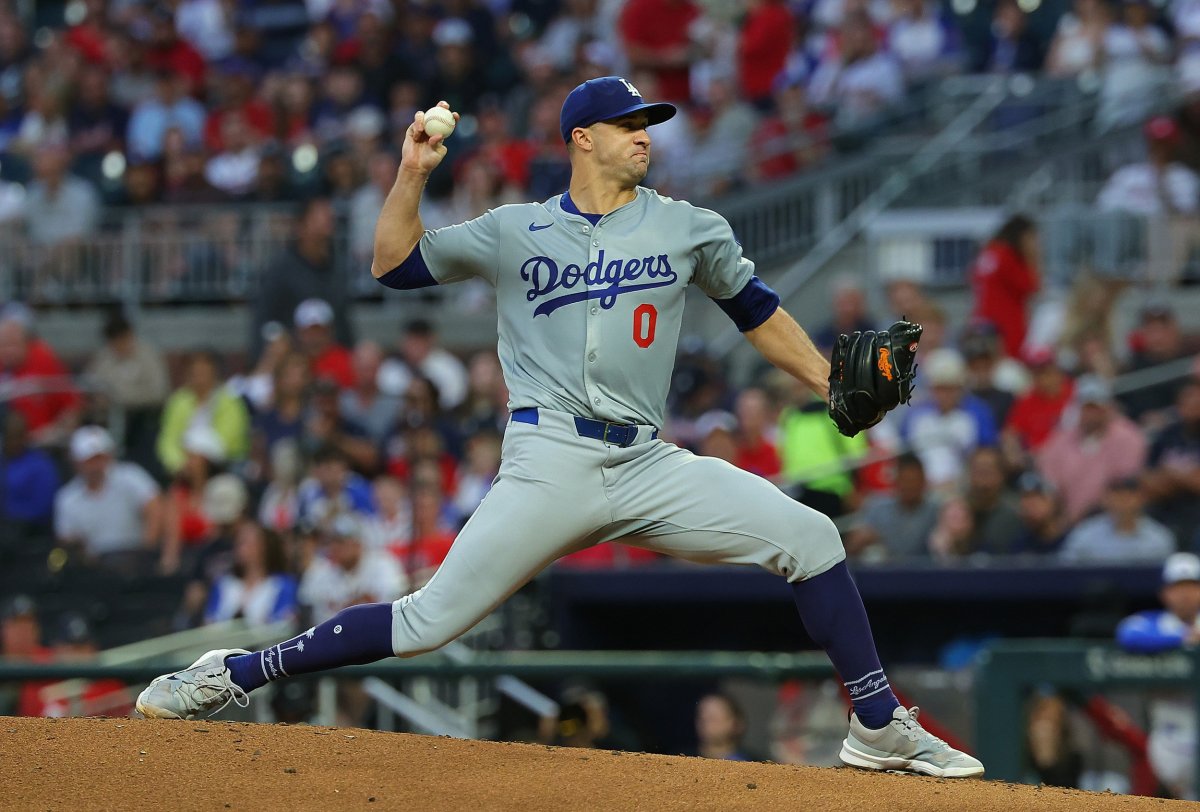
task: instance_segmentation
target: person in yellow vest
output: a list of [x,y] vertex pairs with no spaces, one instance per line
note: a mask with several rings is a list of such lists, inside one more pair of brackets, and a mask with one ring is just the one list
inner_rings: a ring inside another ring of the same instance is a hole
[[220,439],[226,461],[238,461],[246,456],[249,436],[249,416],[244,400],[220,383],[218,362],[214,354],[205,350],[194,354],[189,363],[185,383],[167,399],[156,446],[159,459],[166,471],[173,475],[181,468],[185,460],[184,437],[189,428],[195,425],[211,427]]

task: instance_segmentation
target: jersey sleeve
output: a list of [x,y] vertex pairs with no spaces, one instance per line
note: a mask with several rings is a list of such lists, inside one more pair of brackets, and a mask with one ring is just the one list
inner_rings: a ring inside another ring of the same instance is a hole
[[440,284],[448,284],[476,277],[481,278],[494,285],[496,280],[500,245],[499,216],[493,211],[489,211],[479,217],[463,223],[425,232],[419,243],[420,254],[431,276]]
[[699,254],[693,281],[711,298],[721,300],[731,299],[744,289],[754,275],[754,263],[743,256],[742,248],[736,239],[729,224],[722,216],[711,210],[696,208],[693,213],[691,241]]

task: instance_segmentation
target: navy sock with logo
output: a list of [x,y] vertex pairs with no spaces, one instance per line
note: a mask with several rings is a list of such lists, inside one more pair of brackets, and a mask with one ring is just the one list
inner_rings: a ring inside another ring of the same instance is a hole
[[251,654],[230,656],[225,660],[233,682],[248,692],[281,678],[325,670],[345,665],[363,664],[394,656],[391,633],[392,603],[376,603],[348,607],[324,622],[291,639]]
[[892,722],[892,713],[900,704],[892,690],[878,658],[866,612],[860,595],[844,561],[827,571],[809,579],[792,584],[794,599],[806,630],[812,639],[825,650],[848,691],[858,718],[867,728],[878,729]]

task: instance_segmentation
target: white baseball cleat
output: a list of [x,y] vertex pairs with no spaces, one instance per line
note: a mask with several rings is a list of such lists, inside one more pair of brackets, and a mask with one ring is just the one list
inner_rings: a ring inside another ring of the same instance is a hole
[[850,729],[839,754],[840,759],[847,765],[874,770],[899,770],[946,778],[979,777],[985,770],[980,760],[953,748],[944,741],[925,730],[917,721],[919,709],[898,707],[893,711],[893,720],[882,729],[874,730],[865,727],[855,714],[851,714]]
[[232,681],[229,669],[225,666],[225,657],[249,654],[245,649],[209,650],[188,668],[155,678],[139,695],[135,706],[137,711],[147,718],[191,720],[202,714],[210,716],[218,712],[232,702],[243,708],[249,705],[248,693]]

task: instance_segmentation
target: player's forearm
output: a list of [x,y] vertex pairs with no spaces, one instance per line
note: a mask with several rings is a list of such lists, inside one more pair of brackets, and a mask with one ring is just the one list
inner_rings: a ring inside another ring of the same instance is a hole
[[828,400],[828,380],[830,372],[830,364],[816,347],[801,326],[780,307],[761,326],[743,333],[748,341],[772,364],[788,373],[807,386],[824,400]]
[[401,167],[394,184],[385,201],[376,225],[374,245],[374,254],[371,271],[375,279],[383,276],[406,260],[420,240],[424,230],[419,213],[420,198],[428,175],[418,170]]

